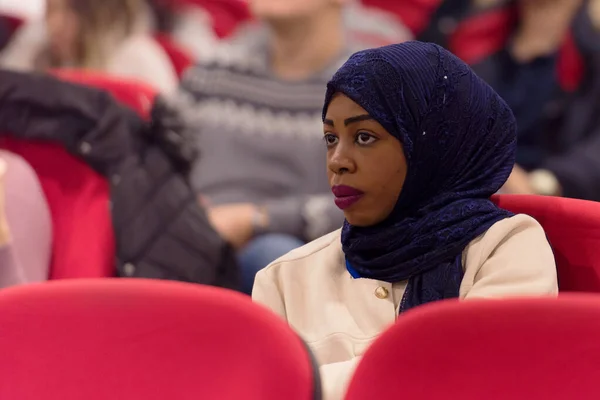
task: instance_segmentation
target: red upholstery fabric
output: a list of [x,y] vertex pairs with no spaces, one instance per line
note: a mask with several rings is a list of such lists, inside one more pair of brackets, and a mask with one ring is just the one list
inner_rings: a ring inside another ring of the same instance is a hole
[[448,44],[448,49],[468,64],[474,64],[481,61],[504,48],[512,32],[513,27],[516,20],[516,15],[515,11],[512,7],[496,9],[476,15],[461,22],[454,33],[450,36]]
[[434,399],[491,400],[524,399],[547,400],[590,400],[598,398],[598,381],[600,374],[600,298],[596,295],[570,294],[556,299],[516,299],[497,301],[440,302],[417,308],[400,317],[396,325],[383,334],[366,353],[358,366],[350,386],[346,400],[384,399]]
[[196,6],[201,8],[207,12],[211,16],[213,23],[213,29],[217,36],[221,38],[227,37],[233,33],[240,24],[251,19],[251,15],[246,0],[159,0],[163,3],[175,7]]
[[313,367],[306,347],[285,322],[244,295],[218,288],[167,281],[100,279],[102,280],[62,281],[11,288],[0,292],[0,399],[15,400],[97,400],[116,399],[139,400],[191,399],[248,400],[313,400]]
[[167,54],[168,55],[175,70],[179,78],[181,78],[184,72],[192,65],[193,61],[192,57],[183,49],[174,42],[167,34],[160,33],[155,35],[155,39]]
[[143,117],[148,118],[154,99],[157,95],[157,91],[145,83],[129,79],[124,79],[104,74],[100,72],[76,70],[75,69],[54,70],[54,74],[59,78],[67,81],[105,90],[111,93],[117,100],[133,109]]
[[[110,191],[108,182],[83,162],[69,154],[59,145],[44,143],[20,141],[7,136],[0,143],[1,147],[20,155],[27,160],[37,173],[51,210],[53,226],[53,251],[50,272],[50,279],[106,277],[115,275],[115,242],[109,206]],[[155,92],[143,84],[111,78],[97,73],[66,70],[55,72],[60,78],[78,83],[105,89],[112,93],[117,99],[131,107],[143,116],[148,117]]]
[[16,32],[25,22],[23,18],[20,17],[15,15],[5,14],[0,14],[0,20],[7,24],[8,27],[12,33]]
[[53,228],[52,254],[49,279],[114,276],[115,242],[109,207],[109,186],[106,180],[81,161],[67,153],[60,145],[30,142],[18,140],[6,135],[1,135],[0,147],[22,156],[35,170],[47,200],[51,212]]
[[557,65],[557,72],[559,83],[562,89],[568,92],[574,92],[579,86],[583,79],[585,71],[585,62],[576,45],[572,33],[569,33],[565,39],[559,53]]
[[535,218],[543,227],[553,248],[558,270],[560,291],[577,291],[600,292],[600,203],[573,199],[537,196],[501,195],[492,198],[498,205],[513,212],[527,214]]
[[399,17],[410,30],[416,35],[426,28],[433,14],[437,9],[442,0],[404,0],[400,1],[380,0],[361,0],[364,5],[381,9],[389,12]]

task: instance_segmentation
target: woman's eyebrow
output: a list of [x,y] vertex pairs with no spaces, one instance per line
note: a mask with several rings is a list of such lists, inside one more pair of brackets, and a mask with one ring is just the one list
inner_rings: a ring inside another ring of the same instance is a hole
[[371,120],[373,119],[370,115],[366,114],[362,115],[360,115],[348,118],[344,120],[344,125],[347,126],[351,124],[363,121]]

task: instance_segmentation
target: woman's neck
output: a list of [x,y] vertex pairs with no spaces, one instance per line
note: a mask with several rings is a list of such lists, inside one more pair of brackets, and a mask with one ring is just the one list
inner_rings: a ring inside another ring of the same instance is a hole
[[306,79],[326,67],[340,55],[345,45],[341,11],[336,9],[312,17],[295,21],[287,21],[271,25],[272,33],[270,44],[271,56],[271,67],[277,77],[284,80],[301,80]]

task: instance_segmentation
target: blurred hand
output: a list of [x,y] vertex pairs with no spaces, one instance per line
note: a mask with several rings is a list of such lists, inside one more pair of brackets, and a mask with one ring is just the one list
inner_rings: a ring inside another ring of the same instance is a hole
[[576,13],[582,4],[582,0],[519,0],[519,6],[520,22],[513,47],[513,55],[518,61],[527,62],[537,57],[550,55],[559,48]]
[[253,237],[253,218],[258,209],[255,205],[248,203],[242,203],[238,204],[232,204],[210,207],[207,211],[209,220],[217,232],[228,242],[237,249],[242,248]]
[[502,189],[503,192],[509,194],[536,194],[531,186],[528,173],[516,164],[510,176],[505,184]]

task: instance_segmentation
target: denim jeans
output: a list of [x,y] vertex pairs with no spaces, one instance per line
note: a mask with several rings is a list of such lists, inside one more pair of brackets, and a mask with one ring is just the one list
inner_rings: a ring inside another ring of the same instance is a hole
[[290,251],[305,244],[299,239],[293,236],[284,234],[265,234],[255,238],[245,247],[238,253],[238,261],[241,269],[242,291],[247,294],[251,294],[252,289],[256,273],[278,258],[284,255]]

